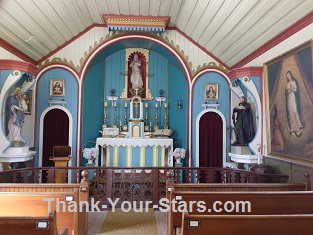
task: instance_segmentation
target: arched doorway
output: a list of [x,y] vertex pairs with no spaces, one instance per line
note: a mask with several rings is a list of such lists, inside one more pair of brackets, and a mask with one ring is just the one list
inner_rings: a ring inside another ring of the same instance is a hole
[[199,141],[199,167],[222,167],[223,163],[223,125],[221,117],[217,113],[213,112],[207,112],[200,118]]
[[[54,162],[48,159],[53,155],[53,146],[58,145],[71,145],[70,136],[71,132],[70,128],[71,124],[71,119],[68,114],[64,108],[53,108],[51,107],[42,114],[40,126],[41,127],[40,142],[39,161],[39,166],[47,167],[54,166]],[[45,174],[41,174],[43,175],[42,182],[46,182]]]
[[[202,167],[222,167],[224,162],[226,158],[225,153],[226,152],[225,148],[226,134],[225,129],[226,124],[224,115],[217,110],[210,109],[212,110],[205,110],[198,115],[197,122],[197,166]],[[204,171],[200,173],[200,177],[199,182],[206,182],[206,172]]]
[[224,162],[226,162],[226,120],[224,115],[219,111],[215,109],[206,109],[199,114],[197,118],[197,126],[196,133],[197,137],[196,152],[196,167],[222,167]]

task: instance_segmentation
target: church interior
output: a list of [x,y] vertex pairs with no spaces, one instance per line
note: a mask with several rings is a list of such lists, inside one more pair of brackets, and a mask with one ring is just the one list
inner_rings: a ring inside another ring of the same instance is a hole
[[[258,205],[250,217],[241,212],[240,223],[237,215],[200,213],[169,211],[152,213],[157,223],[156,232],[143,234],[198,234],[221,233],[220,226],[229,225],[222,234],[235,234],[244,227],[243,234],[250,234],[257,227],[264,232],[260,227],[273,226],[274,234],[291,234],[295,231],[300,234],[311,234],[313,212],[309,203],[312,199],[310,181],[310,176],[313,172],[313,63],[312,59],[313,17],[313,2],[308,0],[243,0],[126,0],[50,0],[46,1],[24,0],[1,0],[0,5],[0,125],[0,207],[5,209],[0,214],[0,230],[9,234],[46,234],[47,230],[54,230],[55,234],[117,234],[106,219],[113,218],[112,207],[124,208],[142,201],[156,203],[163,199],[189,202],[195,200],[211,203],[215,200],[246,200]],[[53,212],[56,206],[52,201],[52,213],[46,213],[47,193],[58,200],[69,199],[66,203],[86,201],[98,201],[102,207],[101,213],[88,213],[89,206],[85,206],[77,214]],[[38,221],[46,221],[49,226],[40,229]],[[281,209],[291,201],[295,203],[287,210]],[[37,225],[35,232],[31,226],[32,216]],[[34,214],[30,213],[33,203],[37,205]]]

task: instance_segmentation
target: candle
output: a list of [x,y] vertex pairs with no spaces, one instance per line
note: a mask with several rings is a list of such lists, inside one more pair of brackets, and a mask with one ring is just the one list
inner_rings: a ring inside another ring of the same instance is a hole
[[116,102],[114,102],[114,108],[118,107],[117,106]]
[[164,108],[167,108],[168,107],[166,102],[165,104],[164,102]]
[[148,103],[145,103],[145,108],[148,108]]
[[107,107],[107,102],[104,102],[104,107]]
[[120,126],[122,126],[122,121],[120,119]]
[[125,102],[124,107],[127,108],[128,106],[127,102]]
[[151,120],[150,122],[150,128],[152,125]]
[[155,108],[158,108],[158,103],[155,103]]

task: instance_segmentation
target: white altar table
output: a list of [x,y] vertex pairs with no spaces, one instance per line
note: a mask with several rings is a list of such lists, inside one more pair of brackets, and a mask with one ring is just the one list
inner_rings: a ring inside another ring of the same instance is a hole
[[[172,154],[173,152],[173,139],[169,138],[97,138],[96,143],[98,146],[102,146],[102,151],[101,166],[111,166],[119,167],[119,157],[121,157],[119,153],[119,148],[122,147],[126,148],[126,162],[125,167],[132,167],[133,157],[133,148],[138,147],[140,148],[140,152],[139,156],[140,167],[146,167],[146,148],[151,146],[152,150],[152,167],[163,166],[173,166]],[[110,148],[106,148],[109,146],[113,147],[113,164],[111,164],[110,159]],[[158,149],[161,148],[161,165],[158,164],[159,160]]]

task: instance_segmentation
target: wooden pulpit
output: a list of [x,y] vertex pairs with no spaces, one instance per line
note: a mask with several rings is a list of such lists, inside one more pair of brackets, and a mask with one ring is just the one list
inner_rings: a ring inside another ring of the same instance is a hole
[[[55,167],[67,167],[68,161],[71,160],[71,147],[69,146],[54,146],[53,149],[53,156],[48,159],[55,162]],[[65,171],[61,169],[55,171],[55,182],[58,183],[66,183],[66,171]]]

